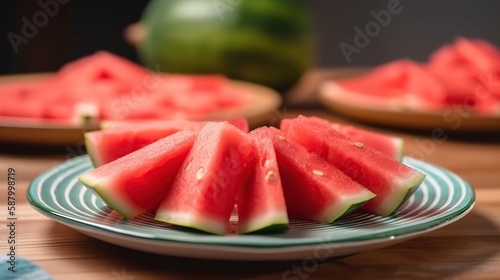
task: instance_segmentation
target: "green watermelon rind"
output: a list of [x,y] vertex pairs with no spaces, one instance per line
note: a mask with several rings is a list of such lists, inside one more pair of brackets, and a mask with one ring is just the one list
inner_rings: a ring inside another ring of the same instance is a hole
[[426,176],[425,174],[419,172],[415,172],[414,175],[406,179],[401,182],[395,182],[392,188],[392,195],[386,195],[381,203],[376,208],[370,209],[370,211],[384,217],[388,216],[392,214],[409,199],[412,195],[418,188],[424,180]]
[[342,217],[356,210],[365,204],[376,196],[376,195],[367,189],[363,192],[350,195],[345,195],[341,197],[320,213],[318,215],[315,220],[322,223],[329,224]]
[[283,212],[273,211],[265,214],[265,216],[256,218],[251,220],[246,223],[238,223],[239,231],[242,234],[257,233],[270,232],[274,232],[286,230],[289,226],[289,221],[287,213]]
[[155,220],[167,223],[178,226],[194,229],[208,233],[217,235],[221,235],[225,234],[227,230],[228,220],[223,220],[217,219],[201,213],[197,213],[196,215],[188,214],[180,212],[177,213],[172,211],[162,211],[160,207],[156,213],[154,218]]
[[105,185],[110,185],[102,182],[95,183],[96,180],[92,178],[89,178],[84,175],[84,176],[77,177],[85,186],[104,201],[106,205],[127,219],[131,219],[136,216],[140,213],[144,213],[146,210],[133,207],[130,203],[127,203],[125,198],[121,198],[119,192],[108,191],[112,189],[103,187]]

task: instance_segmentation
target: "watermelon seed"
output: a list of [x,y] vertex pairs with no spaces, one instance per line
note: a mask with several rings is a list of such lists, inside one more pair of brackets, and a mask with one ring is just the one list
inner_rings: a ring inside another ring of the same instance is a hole
[[266,181],[269,182],[275,181],[277,178],[276,174],[273,170],[269,170],[266,175],[265,178]]
[[286,138],[284,136],[280,135],[278,137],[279,140],[283,140]]
[[319,176],[323,176],[324,174],[322,171],[316,170],[311,171],[314,172],[312,173]]
[[196,174],[196,178],[197,180],[201,180],[202,179],[205,172],[205,169],[202,167],[200,167],[197,172]]
[[264,167],[267,168],[269,168],[271,164],[271,162],[268,158],[264,163]]
[[363,148],[364,146],[364,144],[360,142],[355,142],[354,145],[359,148]]

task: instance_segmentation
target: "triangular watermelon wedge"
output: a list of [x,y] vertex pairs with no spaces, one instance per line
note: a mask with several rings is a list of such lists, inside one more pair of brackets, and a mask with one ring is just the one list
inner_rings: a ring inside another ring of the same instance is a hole
[[[329,122],[328,120],[313,116],[309,116],[308,119],[320,125],[324,126],[325,129],[333,129],[345,135],[349,139],[353,141],[362,143],[367,146],[367,147],[380,152],[399,161],[402,161],[404,154],[404,141],[402,138],[359,128],[352,126]],[[290,119],[283,119],[281,122],[280,127],[286,131],[290,121]]]
[[291,119],[288,125],[282,128],[285,132],[287,137],[303,145],[310,151],[319,155],[341,170],[377,195],[377,197],[373,199],[363,206],[364,209],[382,216],[386,216],[391,214],[411,196],[425,178],[424,174],[380,153],[366,147],[363,143],[351,141],[339,132],[332,129],[327,129],[322,125],[310,120],[304,116],[298,116],[297,118]]
[[221,235],[229,231],[230,217],[236,202],[236,197],[247,175],[246,159],[251,151],[250,141],[245,133],[226,122],[209,122],[200,131],[173,184],[157,211],[155,219],[172,224]]
[[281,231],[287,229],[289,222],[287,212],[286,204],[282,188],[281,180],[273,144],[265,128],[257,128],[249,133],[248,135],[252,142],[252,155],[247,160],[250,164],[249,177],[241,189],[237,199],[238,213],[238,227],[240,233],[263,232],[271,232]]
[[144,83],[143,81],[151,74],[144,67],[115,54],[105,51],[98,51],[93,54],[80,58],[64,65],[58,72],[55,77],[59,82],[71,84],[86,85],[98,82],[107,82],[124,85],[131,85],[138,86]]
[[116,160],[92,170],[78,177],[81,182],[105,201],[107,205],[126,218],[131,219],[149,210],[156,210],[165,194],[174,180],[182,163],[193,145],[196,134],[188,131],[183,131],[174,134]]
[[319,156],[310,152],[303,146],[290,140],[278,129],[271,127],[266,129],[273,143],[276,154],[285,197],[287,210],[290,218],[299,219],[324,223],[330,223],[358,208],[362,205],[375,197],[373,193],[361,185]]
[[[185,130],[199,132],[207,122],[203,121],[175,120],[143,120],[141,121],[107,121],[102,124],[103,130],[88,132],[84,135],[87,152],[90,156],[95,167],[97,167],[121,157],[163,138],[179,131]],[[248,121],[244,118],[229,120],[229,122],[245,132],[248,132]]]

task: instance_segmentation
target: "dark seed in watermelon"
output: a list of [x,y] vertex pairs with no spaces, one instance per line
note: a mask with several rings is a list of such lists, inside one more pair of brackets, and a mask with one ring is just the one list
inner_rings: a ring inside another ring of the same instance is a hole
[[93,191],[106,202],[106,204],[127,219],[131,219],[149,210],[156,210],[165,194],[173,182],[184,159],[192,147],[196,134],[192,132],[182,131],[162,139],[154,143],[118,159],[94,169],[82,175],[78,179],[86,186]]

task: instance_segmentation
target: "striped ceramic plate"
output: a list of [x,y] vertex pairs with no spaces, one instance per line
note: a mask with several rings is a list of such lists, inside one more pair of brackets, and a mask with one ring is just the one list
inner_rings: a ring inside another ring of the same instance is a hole
[[415,194],[394,214],[388,217],[380,217],[372,214],[360,213],[352,214],[329,225],[298,221],[292,221],[289,229],[286,233],[261,235],[238,235],[230,233],[224,237],[180,230],[169,225],[155,221],[151,215],[147,214],[130,221],[125,220],[111,210],[98,198],[78,181],[77,176],[91,169],[92,165],[88,156],[81,156],[64,162],[43,173],[31,183],[27,195],[30,204],[41,213],[57,221],[96,238],[119,245],[143,251],[169,255],[202,258],[242,260],[274,260],[297,259],[310,257],[321,258],[349,255],[394,244],[441,227],[459,219],[471,210],[474,203],[474,193],[470,186],[455,174],[436,166],[410,158],[404,158],[405,163],[427,174],[426,178]]

